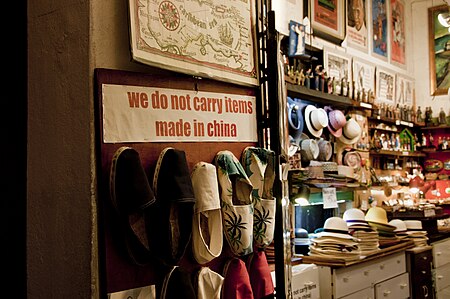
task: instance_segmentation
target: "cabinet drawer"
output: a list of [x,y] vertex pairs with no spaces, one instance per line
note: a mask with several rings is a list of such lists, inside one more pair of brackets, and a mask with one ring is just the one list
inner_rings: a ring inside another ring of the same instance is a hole
[[450,264],[445,265],[439,268],[435,269],[435,279],[436,291],[438,291],[447,287],[450,286]]
[[433,243],[432,248],[433,246],[433,255],[434,267],[437,268],[448,263],[450,263],[450,249],[449,251],[450,245],[450,239],[445,240]]
[[404,252],[365,263],[349,267],[336,269],[335,274],[335,282],[334,280],[336,298],[338,298],[369,287],[376,283],[396,276],[406,272],[406,261]]
[[383,298],[384,299],[394,298],[396,299],[409,298],[410,294],[409,293],[409,277],[407,272],[403,274],[385,281],[379,283],[375,285],[375,298],[379,299]]
[[425,272],[429,273],[431,271],[432,267],[432,254],[430,250],[414,255],[413,262],[414,270],[417,272]]
[[373,287],[369,287],[369,288],[364,289],[352,294],[339,298],[340,299],[375,299],[374,289]]

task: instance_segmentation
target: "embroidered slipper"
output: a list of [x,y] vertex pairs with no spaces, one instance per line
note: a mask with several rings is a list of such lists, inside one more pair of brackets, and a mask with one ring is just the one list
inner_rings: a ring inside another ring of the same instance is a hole
[[146,229],[145,216],[150,210],[156,199],[151,188],[140,159],[139,153],[134,149],[130,147],[120,147],[115,153],[112,160],[110,172],[110,196],[113,206],[118,214],[123,227],[125,230],[125,243],[129,256],[135,264],[142,265],[146,264],[150,262],[151,251]]
[[234,257],[229,259],[225,263],[222,271],[222,275],[224,278],[222,289],[222,294],[221,298],[226,299],[253,299],[254,297],[251,284],[249,275],[244,262],[240,258]]
[[201,267],[201,269],[195,274],[195,278],[194,287],[197,287],[197,299],[220,299],[221,297],[222,288],[224,279],[219,273],[215,272],[208,267]]
[[275,178],[275,155],[274,151],[262,148],[249,146],[244,149],[241,158],[243,167],[251,182],[253,187],[252,198],[254,209],[253,241],[255,246],[262,249],[268,246],[273,240],[274,236],[276,203],[273,194],[273,186]]
[[266,256],[265,251],[261,250],[260,251],[256,251],[251,254],[246,261],[246,265],[249,276],[254,298],[263,298],[267,299],[271,298],[275,298],[275,289],[271,274],[271,272]]
[[233,254],[240,256],[250,254],[253,250],[253,207],[251,195],[253,187],[238,159],[234,155],[231,151],[224,150],[217,153],[214,160],[215,165],[217,169],[217,175],[221,200],[221,206],[224,235],[228,243]]
[[191,176],[192,184],[196,201],[194,207],[194,214],[192,230],[192,249],[195,260],[200,264],[205,264],[209,262],[220,255],[222,251],[223,241],[223,234],[219,190],[217,179],[216,167],[212,164],[204,162],[198,162],[194,167]]
[[173,266],[169,271],[164,277],[162,285],[157,285],[157,298],[164,299],[177,299],[181,298],[186,299],[197,299],[192,281],[190,273],[182,268],[178,266]]
[[157,199],[156,199],[154,212],[149,220],[156,229],[150,230],[151,239],[157,242],[156,254],[161,259],[164,264],[171,266],[177,265],[183,256],[192,235],[192,223],[194,211],[195,198],[189,170],[184,151],[168,147],[163,150],[160,154],[155,169],[153,181],[153,189]]

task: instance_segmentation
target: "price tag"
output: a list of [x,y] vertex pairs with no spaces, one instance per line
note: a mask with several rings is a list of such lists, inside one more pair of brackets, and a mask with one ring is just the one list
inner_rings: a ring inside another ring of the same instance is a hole
[[403,150],[402,155],[409,155],[409,152],[408,151],[404,151]]
[[433,209],[425,209],[424,212],[424,216],[426,217],[430,217],[435,216],[435,210]]
[[361,107],[371,109],[372,107],[372,105],[367,103],[360,103],[360,105]]
[[322,190],[323,204],[323,208],[325,209],[332,208],[336,208],[338,207],[337,203],[336,188],[323,188]]

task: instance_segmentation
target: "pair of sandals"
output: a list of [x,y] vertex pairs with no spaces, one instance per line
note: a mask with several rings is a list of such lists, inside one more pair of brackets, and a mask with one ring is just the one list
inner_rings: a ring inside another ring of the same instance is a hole
[[194,209],[195,197],[184,150],[183,151],[168,147],[160,153],[154,173],[152,188],[141,162],[139,153],[133,148],[125,146],[119,148],[115,153],[112,160],[110,172],[110,195],[112,203],[119,217],[120,225],[123,229],[128,255],[135,264],[140,265],[148,264],[156,259],[167,265],[173,266],[178,264],[184,254],[192,232],[192,217]]

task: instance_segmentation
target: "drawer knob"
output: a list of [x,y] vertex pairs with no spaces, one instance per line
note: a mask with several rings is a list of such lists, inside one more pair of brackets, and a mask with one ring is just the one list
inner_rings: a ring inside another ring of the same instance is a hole
[[443,277],[443,275],[438,275],[437,277],[438,279],[442,279]]
[[315,284],[313,281],[308,281],[310,282],[305,282],[304,285],[307,286],[311,286]]
[[437,252],[436,255],[440,256],[442,253],[443,252]]
[[392,292],[388,290],[384,291],[383,294],[385,296],[387,296]]
[[348,282],[349,281],[349,277],[344,277],[343,280],[344,282]]
[[426,274],[426,271],[422,271],[421,270],[422,274]]
[[402,289],[408,286],[408,284],[407,283],[403,283],[401,284],[400,285],[401,289]]
[[425,256],[421,258],[424,260],[427,260],[427,257]]
[[368,276],[370,272],[369,270],[365,270],[364,273],[365,276]]
[[384,269],[385,267],[385,265],[384,264],[380,264],[380,269]]

